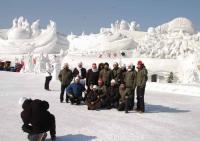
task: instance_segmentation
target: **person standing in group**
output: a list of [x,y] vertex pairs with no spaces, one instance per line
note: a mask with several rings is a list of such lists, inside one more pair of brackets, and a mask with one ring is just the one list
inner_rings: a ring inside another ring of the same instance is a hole
[[[71,70],[70,71],[68,63],[65,63],[63,68],[60,72],[58,76],[59,79],[61,83],[61,87],[60,100],[61,104],[63,102],[63,98],[66,87],[68,87],[68,86],[71,82],[73,79],[73,74]],[[69,98],[67,94],[66,95],[66,100],[67,104],[69,102]]]
[[86,77],[87,92],[88,92],[92,89],[90,89],[90,85],[98,85],[99,72],[97,68],[96,63],[93,63],[92,66],[92,68],[88,70]]
[[126,66],[126,64],[123,64],[121,67],[121,73],[120,80],[121,80],[120,84],[123,83],[124,83],[125,75],[127,71]]
[[85,85],[86,71],[87,70],[83,67],[83,63],[81,62],[78,63],[78,67],[76,67],[73,71],[73,76],[74,78],[78,76],[80,79],[80,83],[84,85]]
[[113,65],[113,70],[111,71],[112,73],[112,79],[114,79],[116,83],[116,85],[118,85],[119,87],[121,80],[122,76],[121,78],[122,72],[120,67],[119,69],[119,66],[117,62],[116,61]]
[[110,82],[112,78],[112,73],[109,67],[109,64],[107,63],[104,64],[104,69],[100,71],[99,78],[99,79],[103,80],[104,85],[108,88],[110,86]]
[[130,64],[129,63],[127,71],[125,75],[125,79],[124,80],[127,92],[128,98],[128,110],[132,110],[134,106],[135,91],[136,83],[136,72],[137,71],[133,70],[133,66],[134,65]]
[[99,72],[104,69],[104,63],[99,63],[98,68],[98,70]]
[[137,72],[136,80],[137,94],[137,106],[136,110],[142,113],[145,112],[145,108],[144,97],[145,90],[147,79],[147,70],[144,66],[143,62],[142,61],[138,61],[137,66],[138,71]]
[[45,85],[44,86],[45,90],[46,90],[50,91],[49,86],[49,84],[52,79],[52,73],[54,68],[52,68],[54,67],[49,64],[46,64],[46,74]]

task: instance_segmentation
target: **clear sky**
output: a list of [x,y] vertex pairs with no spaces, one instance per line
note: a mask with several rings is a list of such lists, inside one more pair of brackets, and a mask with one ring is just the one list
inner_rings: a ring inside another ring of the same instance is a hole
[[110,23],[115,22],[118,18],[119,20],[123,19],[129,21],[134,20],[141,25],[141,30],[147,30],[148,27],[152,26],[156,26],[168,21],[174,18],[179,17],[186,17],[190,19],[193,23],[195,28],[199,30],[200,28],[200,0],[0,0],[0,28],[7,28],[11,27],[12,21],[15,17],[23,16],[31,22],[35,21],[36,19],[40,19],[42,27],[46,26],[49,20],[53,20],[57,23],[58,31],[67,34],[71,32],[79,34],[83,31],[86,33],[91,33],[89,32],[97,33],[101,27],[110,27]]

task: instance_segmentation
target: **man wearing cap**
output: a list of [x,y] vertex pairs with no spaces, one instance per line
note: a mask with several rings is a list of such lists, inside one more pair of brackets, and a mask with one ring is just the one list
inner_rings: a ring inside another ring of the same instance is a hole
[[19,99],[19,104],[22,105],[23,111],[21,112],[21,116],[23,123],[22,130],[27,133],[28,133],[28,139],[31,141],[44,141],[47,135],[46,131],[47,132],[50,131],[51,139],[53,141],[56,139],[56,129],[55,118],[53,114],[52,114],[48,111],[49,105],[47,101],[42,101],[38,99],[32,100],[33,99],[28,99],[24,97]]
[[142,67],[143,66],[144,66],[142,61],[138,61],[137,66],[138,71],[137,72],[136,82],[137,90],[136,89],[137,93],[137,106],[136,110],[142,113],[145,111],[144,95],[146,85],[147,79],[147,74],[148,76],[146,68]]
[[106,62],[104,65],[104,69],[100,71],[99,78],[99,79],[103,80],[104,85],[108,88],[110,86],[110,82],[112,78],[112,73],[110,69],[109,68],[109,64]]
[[[68,62],[67,64],[66,62],[63,68],[60,72],[58,76],[59,79],[61,83],[61,87],[60,100],[61,104],[63,101],[64,92],[66,88],[67,86],[68,88],[68,86],[71,82],[73,78],[73,74],[71,70],[69,68]],[[69,98],[67,94],[66,93],[66,101],[68,104],[68,100]]]
[[77,76],[74,81],[75,81],[75,82],[69,85],[66,90],[68,96],[71,102],[71,104],[72,104],[76,103],[78,106],[83,99],[82,94],[84,91],[85,93],[85,86],[80,83],[80,78]]
[[126,72],[124,81],[126,86],[127,93],[128,99],[128,110],[132,110],[134,106],[135,89],[136,85],[136,71],[131,68],[133,68],[133,64],[132,63],[128,65],[128,67],[127,72]]

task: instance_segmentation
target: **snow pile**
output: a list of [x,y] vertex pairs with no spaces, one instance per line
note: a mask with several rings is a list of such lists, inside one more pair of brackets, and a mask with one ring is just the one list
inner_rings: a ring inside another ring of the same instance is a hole
[[55,22],[51,21],[50,22],[46,29],[41,29],[40,27],[39,20],[37,20],[30,25],[30,24],[27,19],[23,17],[19,17],[19,19],[14,19],[13,22],[12,28],[11,28],[7,30],[1,30],[0,33],[0,54],[17,54],[30,53],[28,52],[35,53],[42,53],[40,52],[47,53],[59,53],[61,49],[66,50],[67,50],[69,44],[65,36],[64,36],[59,33],[57,33],[56,24]]

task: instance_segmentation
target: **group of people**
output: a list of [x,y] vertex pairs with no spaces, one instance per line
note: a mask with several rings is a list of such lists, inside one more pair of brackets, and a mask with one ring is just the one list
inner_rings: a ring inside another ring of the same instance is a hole
[[[113,69],[110,69],[108,63],[100,63],[98,67],[96,63],[93,63],[91,69],[87,70],[84,68],[82,63],[79,63],[77,69],[76,67],[73,71],[69,69],[69,65],[66,63],[63,68],[60,72],[58,76],[61,83],[61,87],[60,100],[61,104],[64,100],[64,94],[66,90],[66,95],[65,102],[71,102],[71,104],[81,104],[82,101],[88,106],[88,110],[94,110],[104,108],[109,109],[116,108],[120,111],[125,111],[126,114],[129,111],[134,109],[135,97],[135,90],[137,95],[137,104],[135,110],[141,113],[145,112],[144,96],[146,83],[148,78],[148,72],[143,62],[138,60],[136,69],[131,63],[127,67],[124,65],[120,67],[116,61],[113,65]],[[23,123],[22,130],[28,134],[28,139],[31,141],[44,141],[47,136],[46,132],[50,131],[51,139],[53,141],[56,139],[56,127],[55,116],[48,111],[49,107],[49,102],[36,99],[34,100],[23,97],[19,99],[19,104],[22,105],[23,111],[21,112],[21,116]],[[45,84],[45,89],[49,91],[49,86],[48,86],[51,76],[47,76],[48,84]]]
[[[110,69],[108,63],[100,63],[98,67],[96,63],[93,63],[91,69],[87,70],[84,68],[82,63],[80,62],[77,67],[73,71],[69,69],[69,65],[66,63],[63,68],[60,72],[58,77],[61,83],[61,87],[60,100],[61,104],[64,100],[64,94],[66,90],[66,97],[65,102],[71,102],[71,104],[79,104],[83,101],[88,107],[88,110],[94,110],[104,108],[109,109],[116,108],[120,111],[124,111],[127,112],[134,109],[135,97],[135,90],[137,95],[137,104],[135,110],[141,113],[145,112],[144,95],[145,91],[146,83],[148,79],[148,72],[143,62],[138,60],[136,69],[133,64],[129,64],[127,67],[124,65],[120,67],[116,61],[113,65],[113,69]],[[75,81],[72,83],[73,79]]]

